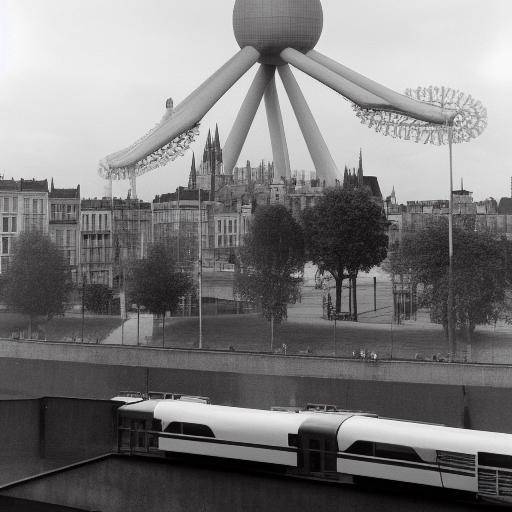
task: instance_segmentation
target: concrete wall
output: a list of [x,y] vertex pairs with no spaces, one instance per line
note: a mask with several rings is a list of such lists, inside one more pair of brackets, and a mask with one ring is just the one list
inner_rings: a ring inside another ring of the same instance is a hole
[[4,435],[4,441],[2,444],[1,456],[6,458],[19,457],[39,457],[39,445],[40,405],[39,400],[10,400],[8,401],[0,401],[0,430]]
[[[214,403],[259,408],[269,408],[276,405],[303,405],[307,403],[332,403],[350,409],[371,411],[384,416],[439,423],[460,427],[464,426],[491,431],[512,432],[512,395],[508,389],[472,386],[453,386],[437,384],[421,384],[364,380],[241,374],[234,373],[153,368],[140,368],[112,365],[99,365],[45,361],[0,359],[0,389],[8,385],[22,395],[59,396],[65,395],[84,398],[109,399],[122,390],[143,390],[170,391],[210,396]],[[89,410],[89,416],[82,421],[90,422],[94,431],[98,422],[94,416],[94,411]],[[102,423],[107,430],[111,428],[103,417]],[[62,410],[58,409],[55,417],[60,417]],[[71,407],[67,414],[75,415]]]
[[448,504],[443,500],[432,500],[419,496],[389,495],[382,493],[374,493],[346,486],[332,485],[318,482],[298,481],[274,477],[231,472],[226,470],[170,464],[163,462],[114,457],[103,461],[30,482],[2,491],[3,495],[37,500],[92,510],[107,510],[111,512],[161,512],[169,509],[174,512],[205,511],[211,512],[240,511],[292,512],[320,510],[324,512],[408,512],[412,510],[419,512],[466,511],[472,509],[467,505]]
[[280,355],[181,349],[169,349],[113,346],[109,345],[90,345],[0,340],[0,358],[15,359],[32,359],[42,361],[55,361],[154,368],[199,370],[213,372],[225,372],[241,374],[266,375],[354,380],[377,380],[383,382],[396,382],[494,387],[512,388],[512,365],[497,366],[481,364],[465,364],[410,361],[387,361],[383,360],[373,363],[358,360],[323,357],[285,356]]
[[108,401],[67,399],[59,398],[42,398],[41,403],[42,416],[41,421],[41,456],[48,458],[82,460],[105,454],[110,453],[115,445],[116,436],[115,411],[118,405]]

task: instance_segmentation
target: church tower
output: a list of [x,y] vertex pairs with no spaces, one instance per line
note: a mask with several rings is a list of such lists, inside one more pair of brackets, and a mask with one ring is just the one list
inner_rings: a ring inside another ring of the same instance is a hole
[[190,190],[196,190],[197,188],[197,175],[195,157],[195,153],[193,153],[193,155],[190,173],[189,177],[188,188]]
[[360,149],[359,162],[357,174],[357,186],[361,188],[364,184],[363,166],[362,159],[362,149]]

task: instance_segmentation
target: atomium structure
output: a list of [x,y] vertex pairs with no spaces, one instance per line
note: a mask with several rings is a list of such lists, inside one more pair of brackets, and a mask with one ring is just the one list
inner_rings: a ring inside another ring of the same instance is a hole
[[376,128],[379,132],[401,138],[438,144],[446,142],[450,132],[452,141],[467,140],[479,134],[485,126],[485,110],[471,98],[449,89],[432,88],[411,90],[404,94],[398,93],[350,69],[315,50],[323,28],[323,12],[320,0],[236,0],[233,13],[233,25],[235,37],[241,49],[224,65],[174,108],[168,100],[166,115],[152,130],[130,147],[106,157],[100,162],[100,174],[107,179],[131,179],[166,163],[183,154],[197,134],[200,121],[228,90],[256,63],[260,65],[227,139],[223,151],[225,172],[229,173],[235,167],[262,98],[265,102],[276,176],[290,177],[290,164],[282,116],[275,82],[277,70],[290,101],[314,164],[318,178],[328,184],[333,184],[340,175],[292,71],[291,66],[300,70],[337,92],[353,104],[357,115],[363,123]]

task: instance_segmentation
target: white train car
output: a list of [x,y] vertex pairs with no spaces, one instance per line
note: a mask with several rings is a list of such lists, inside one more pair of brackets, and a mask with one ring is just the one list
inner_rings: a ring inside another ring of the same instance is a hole
[[512,504],[512,435],[453,428],[443,426],[380,418],[369,414],[346,412],[322,413],[309,411],[300,413],[237,408],[171,400],[148,400],[143,402],[128,404],[119,408],[120,450],[139,451],[196,455],[238,461],[268,464],[286,468],[291,474],[335,480],[347,475],[413,484],[457,491],[503,503]]

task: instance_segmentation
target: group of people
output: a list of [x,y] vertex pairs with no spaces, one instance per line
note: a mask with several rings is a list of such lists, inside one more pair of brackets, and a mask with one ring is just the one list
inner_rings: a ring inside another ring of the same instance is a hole
[[353,358],[357,359],[361,359],[373,361],[377,361],[378,357],[377,353],[373,351],[370,351],[366,349],[359,349],[359,351],[353,351],[352,354]]

